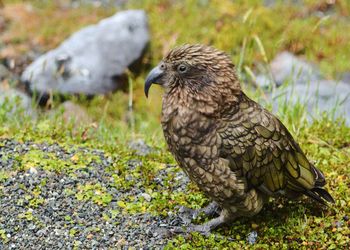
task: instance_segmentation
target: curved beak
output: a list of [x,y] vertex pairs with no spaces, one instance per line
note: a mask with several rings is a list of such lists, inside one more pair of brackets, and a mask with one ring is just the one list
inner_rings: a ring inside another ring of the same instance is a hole
[[162,84],[160,81],[163,75],[164,71],[160,69],[159,65],[157,66],[151,70],[147,77],[145,81],[144,92],[147,98],[148,98],[148,93],[150,88],[153,83],[158,84]]

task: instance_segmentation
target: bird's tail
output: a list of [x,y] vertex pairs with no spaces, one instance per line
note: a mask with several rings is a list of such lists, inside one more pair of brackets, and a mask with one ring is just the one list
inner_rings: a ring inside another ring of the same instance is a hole
[[305,194],[310,197],[324,205],[326,205],[325,200],[331,203],[335,203],[335,202],[332,196],[324,189],[320,187],[316,187],[314,188],[306,191]]
[[333,198],[323,187],[326,183],[325,178],[322,172],[315,167],[313,165],[311,168],[315,175],[315,187],[310,190],[308,190],[304,193],[308,196],[321,203],[322,204],[326,205],[325,201],[327,201],[331,203],[335,203],[335,202]]

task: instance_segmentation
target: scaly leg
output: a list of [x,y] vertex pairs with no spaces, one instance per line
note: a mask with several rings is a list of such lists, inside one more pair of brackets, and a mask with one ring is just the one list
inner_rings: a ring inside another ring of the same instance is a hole
[[207,216],[212,216],[220,213],[220,208],[218,204],[214,201],[210,203],[210,204],[203,208],[199,209],[196,210],[185,207],[180,207],[179,211],[181,219],[186,223],[186,222],[189,223],[193,220],[197,218],[199,214],[204,213],[206,217]]
[[204,235],[209,235],[212,230],[222,225],[232,221],[235,217],[230,213],[226,210],[222,210],[220,214],[220,216],[216,217],[205,223],[200,225],[197,225],[191,224],[185,227],[177,227],[172,230],[175,233],[183,233],[198,232]]
[[[209,235],[210,231],[224,224],[226,224],[232,221],[236,218],[241,216],[250,217],[258,213],[261,209],[264,203],[266,197],[258,193],[255,189],[252,189],[246,194],[244,199],[221,210],[220,216],[219,216],[201,225],[188,224],[183,227],[178,227],[172,230],[175,233],[181,233],[198,232],[205,235]],[[214,211],[215,205],[210,204],[210,205],[202,210],[206,210],[206,212],[210,212]]]

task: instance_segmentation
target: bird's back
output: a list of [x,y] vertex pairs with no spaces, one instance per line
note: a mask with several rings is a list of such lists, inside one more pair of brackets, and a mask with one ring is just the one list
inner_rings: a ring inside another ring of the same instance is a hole
[[230,168],[238,173],[238,175],[245,179],[248,188],[255,188],[268,195],[276,195],[281,194],[291,198],[301,194],[305,194],[323,203],[323,199],[333,202],[332,197],[322,188],[325,184],[325,179],[323,174],[308,161],[304,153],[283,124],[272,114],[250,99],[241,92],[238,109],[236,108],[236,112],[228,112],[222,116],[217,132],[222,139],[221,152],[222,156],[230,161]]

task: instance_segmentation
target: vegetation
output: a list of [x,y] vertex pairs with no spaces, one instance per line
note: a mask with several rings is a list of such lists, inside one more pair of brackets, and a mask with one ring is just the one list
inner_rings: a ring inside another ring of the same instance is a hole
[[[177,44],[188,43],[207,43],[226,51],[231,55],[242,78],[248,84],[243,86],[255,100],[263,101],[261,93],[250,87],[251,79],[245,70],[255,71],[259,65],[266,68],[269,61],[280,51],[288,50],[317,64],[326,78],[336,77],[339,73],[350,71],[350,62],[346,56],[350,54],[350,33],[345,31],[350,29],[350,1],[339,0],[333,5],[326,3],[330,1],[305,0],[303,4],[297,5],[278,3],[273,8],[265,7],[259,0],[241,1],[208,1],[204,0],[190,1],[153,0],[149,1],[130,1],[126,7],[145,9],[148,13],[152,35],[150,47],[143,61],[144,68],[139,75],[128,74],[133,87],[133,94],[119,92],[104,96],[97,96],[90,100],[72,99],[85,107],[95,122],[77,127],[72,122],[67,124],[59,113],[55,117],[44,112],[48,107],[42,108],[38,118],[34,119],[23,115],[20,111],[12,115],[8,115],[11,109],[7,104],[0,105],[0,139],[10,138],[22,142],[30,141],[50,144],[57,143],[68,151],[81,147],[102,150],[105,157],[110,157],[114,162],[112,172],[118,172],[111,181],[116,189],[125,190],[131,187],[143,187],[152,198],[150,202],[143,200],[136,202],[132,195],[122,196],[118,204],[124,214],[148,212],[165,215],[179,204],[195,208],[205,205],[208,201],[192,183],[188,187],[188,192],[172,192],[173,187],[179,180],[174,180],[176,173],[181,170],[174,166],[175,161],[167,150],[160,126],[161,89],[153,88],[148,101],[143,94],[143,82],[148,70],[160,60],[165,52]],[[296,248],[315,249],[340,249],[350,245],[350,167],[350,129],[343,120],[332,121],[329,114],[311,123],[306,120],[306,112],[302,104],[292,106],[281,102],[278,115],[298,141],[306,153],[325,174],[328,181],[327,187],[336,201],[335,205],[323,209],[307,200],[295,201],[271,201],[258,216],[250,219],[241,219],[207,237],[195,233],[187,236],[176,236],[166,245],[168,249],[178,248],[185,249],[206,247],[210,249],[233,248],[280,249]],[[25,1],[5,0],[4,15],[7,21],[7,30],[0,34],[0,47],[4,47],[2,55],[20,56],[39,46],[43,51],[54,47],[73,32],[84,26],[95,22],[114,13],[115,9],[99,7],[83,6],[79,8],[65,8],[56,1]],[[3,182],[16,171],[27,170],[34,166],[49,171],[72,173],[78,168],[84,168],[99,160],[88,152],[75,155],[66,160],[58,159],[56,155],[32,148],[26,154],[17,156],[18,163],[12,171],[0,170],[0,195]],[[98,181],[79,186],[78,190],[66,190],[80,200],[90,200],[103,207],[113,199],[104,184]],[[129,141],[141,138],[154,149],[152,154],[145,156],[134,154],[127,146]],[[161,170],[169,167],[167,186],[161,187],[150,180]],[[37,197],[36,190],[26,198],[31,207],[39,206],[44,202]],[[249,245],[247,235],[254,230],[258,232],[256,244]],[[133,100],[133,117],[135,126],[130,126],[129,97]],[[143,163],[139,166],[129,169],[127,161],[135,159]],[[0,227],[0,239],[6,240],[6,235]],[[32,219],[32,214],[24,214],[23,219]],[[58,103],[53,101],[50,108],[58,107]],[[129,181],[128,175],[135,177]],[[204,218],[199,218],[198,222],[203,222]],[[327,13],[320,17],[319,12]],[[269,103],[264,103],[271,108]]]

